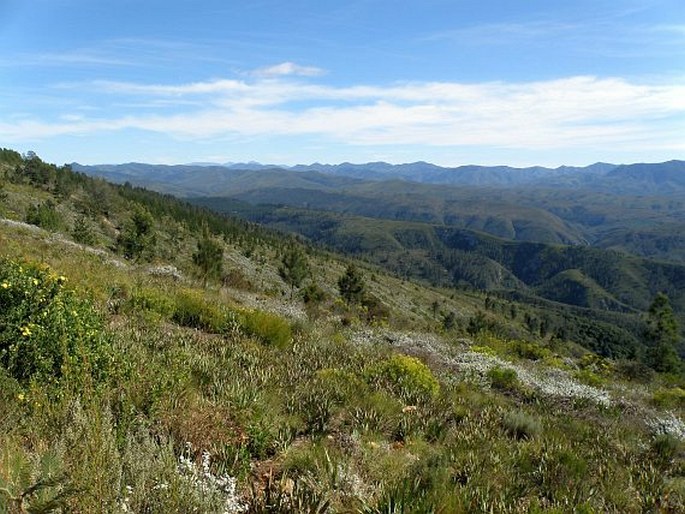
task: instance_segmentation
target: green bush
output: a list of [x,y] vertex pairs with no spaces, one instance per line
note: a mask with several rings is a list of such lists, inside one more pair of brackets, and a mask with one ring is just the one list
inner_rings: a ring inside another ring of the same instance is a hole
[[679,387],[672,388],[662,388],[653,393],[652,399],[652,403],[663,408],[680,408],[685,407],[685,390]]
[[281,348],[287,346],[292,340],[292,327],[286,320],[276,315],[262,311],[247,311],[242,314],[241,319],[241,327],[246,334],[255,337],[266,344],[275,346]]
[[53,274],[47,267],[0,260],[0,364],[6,368],[11,375],[21,382],[27,382],[33,379],[50,382],[66,377],[81,380],[92,378],[102,378],[107,372],[111,359],[107,337],[100,317],[90,302],[81,299],[64,287],[67,278]]
[[435,397],[439,393],[440,385],[430,369],[419,359],[405,355],[396,354],[371,369],[369,376],[372,382],[391,391],[408,403],[424,402]]
[[25,218],[27,223],[35,225],[50,231],[55,231],[59,229],[62,223],[61,215],[57,212],[55,204],[49,200],[42,203],[29,206]]
[[390,313],[388,307],[383,304],[375,295],[367,294],[362,302],[363,315],[368,323],[378,323],[389,319]]
[[496,366],[487,371],[487,376],[493,388],[505,391],[516,391],[519,387],[519,380],[516,371],[510,368],[504,368]]
[[647,364],[636,360],[624,360],[619,360],[616,366],[616,373],[621,377],[627,380],[645,383],[651,382],[655,373]]
[[93,226],[91,221],[82,214],[75,219],[72,227],[71,234],[75,242],[86,245],[94,245],[97,241]]
[[136,312],[145,311],[154,313],[166,318],[170,318],[176,310],[176,303],[173,298],[156,288],[140,287],[132,292],[127,304],[128,309],[135,313]]
[[200,294],[191,290],[183,290],[177,294],[174,300],[172,319],[177,324],[188,327],[195,328],[215,333],[220,333],[225,330],[230,319],[230,313],[219,305],[213,304],[209,302]]
[[327,296],[326,292],[316,283],[312,282],[301,291],[301,297],[305,304],[317,304],[322,302],[326,300]]
[[325,368],[317,371],[310,381],[301,382],[297,393],[292,398],[293,410],[302,420],[307,433],[322,433],[328,430],[331,419],[339,407],[357,401],[359,397],[366,394],[368,387],[361,379],[354,374],[345,370],[329,368]]
[[341,403],[353,398],[363,392],[367,391],[367,386],[360,377],[351,372],[341,369],[326,368],[318,370],[315,374],[315,379],[318,386],[329,394],[335,402]]
[[535,361],[545,358],[550,354],[549,350],[534,343],[518,340],[513,343],[512,348],[515,354],[522,358],[523,358]]
[[606,384],[606,380],[594,372],[589,369],[583,369],[575,372],[574,377],[583,383],[593,387],[600,387]]

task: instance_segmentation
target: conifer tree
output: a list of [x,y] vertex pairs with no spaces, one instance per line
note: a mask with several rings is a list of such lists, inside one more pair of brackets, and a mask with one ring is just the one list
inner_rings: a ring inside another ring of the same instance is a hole
[[663,372],[675,372],[681,364],[676,349],[679,338],[679,328],[668,298],[664,293],[658,293],[649,308],[647,314],[645,337],[645,342],[650,346],[648,355],[650,364],[655,370]]
[[217,279],[221,277],[223,269],[223,247],[222,243],[212,237],[207,229],[205,229],[202,236],[197,243],[197,251],[192,255],[193,263],[199,268],[201,277],[205,286],[210,279]]
[[92,226],[84,215],[79,215],[74,221],[72,232],[71,231],[73,239],[78,243],[86,245],[93,245],[96,241],[95,235],[93,232]]
[[304,254],[298,248],[292,248],[291,250],[283,255],[281,266],[279,268],[279,274],[284,281],[291,287],[291,292],[290,297],[293,298],[293,293],[295,288],[300,287],[303,281],[309,275],[309,268],[307,260]]
[[154,221],[152,215],[144,208],[138,207],[125,225],[118,239],[118,244],[124,256],[129,259],[138,260],[142,258],[150,258],[154,252],[154,247],[156,243],[156,237],[154,229]]
[[338,281],[338,289],[343,299],[349,304],[360,304],[363,302],[366,290],[363,276],[354,264],[350,264]]

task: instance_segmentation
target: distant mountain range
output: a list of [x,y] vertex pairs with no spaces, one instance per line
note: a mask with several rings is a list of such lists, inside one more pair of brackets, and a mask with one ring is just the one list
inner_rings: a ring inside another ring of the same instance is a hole
[[420,222],[478,231],[509,240],[556,244],[587,245],[630,253],[649,258],[685,262],[685,161],[670,161],[665,163],[621,165],[598,163],[587,167],[527,168],[467,166],[456,168],[444,168],[426,163],[395,165],[384,163],[297,166],[286,168],[256,163],[221,165],[154,165],[137,163],[91,166],[72,165],[73,170],[186,198],[223,211],[222,205],[240,202],[252,205],[270,205],[405,222]]
[[[319,186],[326,185],[337,188],[350,182],[331,180],[335,177],[365,181],[399,180],[428,184],[489,187],[535,187],[559,189],[581,188],[618,194],[643,195],[648,194],[667,195],[685,193],[685,161],[675,160],[662,163],[617,165],[605,163],[596,163],[586,167],[563,166],[556,168],[535,167],[517,168],[506,166],[479,166],[473,165],[448,168],[424,162],[395,165],[383,162],[360,164],[345,163],[334,165],[316,163],[308,165],[285,166],[260,164],[255,162],[218,165],[207,163],[168,166],[137,163],[85,166],[73,162],[72,169],[94,175],[98,175],[117,182],[128,182],[186,196],[236,192],[234,187],[244,187],[246,183],[259,184],[287,183],[313,181]],[[247,172],[258,173],[255,177]]]
[[316,243],[374,262],[402,276],[420,278],[437,285],[471,287],[526,296],[526,301],[552,301],[600,312],[632,312],[644,310],[657,292],[666,291],[679,313],[685,313],[685,160],[661,163],[620,165],[597,163],[587,167],[527,168],[468,166],[445,168],[422,162],[399,165],[376,163],[281,167],[256,163],[220,165],[195,164],[170,166],[135,163],[93,166],[71,165],[77,171],[180,196],[216,211],[239,216],[282,231],[295,232]]

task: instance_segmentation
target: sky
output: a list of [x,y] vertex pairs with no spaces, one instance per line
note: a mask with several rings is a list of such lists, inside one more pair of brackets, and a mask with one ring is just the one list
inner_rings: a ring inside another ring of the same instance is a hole
[[0,146],[37,154],[50,163],[119,163],[258,162],[292,165],[296,164],[385,161],[395,163],[426,161],[445,166],[469,164],[527,166],[587,165],[599,161],[615,163],[654,162],[685,158],[685,0],[287,0],[0,0]]

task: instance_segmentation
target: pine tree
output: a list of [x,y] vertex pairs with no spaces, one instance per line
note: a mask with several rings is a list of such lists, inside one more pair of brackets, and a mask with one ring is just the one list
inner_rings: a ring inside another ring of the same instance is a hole
[[221,242],[211,237],[209,231],[205,229],[202,238],[198,240],[196,252],[192,255],[193,263],[198,267],[205,286],[210,279],[217,279],[221,277],[223,270],[223,246]]
[[304,254],[296,248],[292,248],[290,251],[283,255],[281,266],[279,268],[279,273],[281,277],[291,288],[290,296],[292,300],[295,287],[300,287],[303,281],[309,275],[309,268],[307,260]]
[[96,242],[96,238],[90,223],[84,215],[79,215],[74,221],[74,223],[71,234],[75,242],[87,245],[92,245]]
[[648,354],[650,364],[655,370],[663,372],[674,372],[680,367],[680,359],[676,351],[676,346],[679,339],[679,328],[668,298],[664,293],[658,293],[647,311],[646,329],[644,335],[645,341],[650,348]]
[[124,256],[129,259],[138,260],[142,258],[151,258],[154,253],[154,247],[156,243],[156,235],[154,229],[154,221],[152,215],[144,208],[138,207],[125,225],[118,239],[118,245]]
[[55,231],[59,229],[62,223],[62,219],[56,207],[55,203],[51,200],[48,200],[39,204],[32,205],[28,207],[25,218],[27,223],[35,225],[50,231]]
[[365,294],[365,285],[363,276],[353,264],[350,264],[338,281],[338,289],[343,299],[349,304],[360,304],[363,302]]

